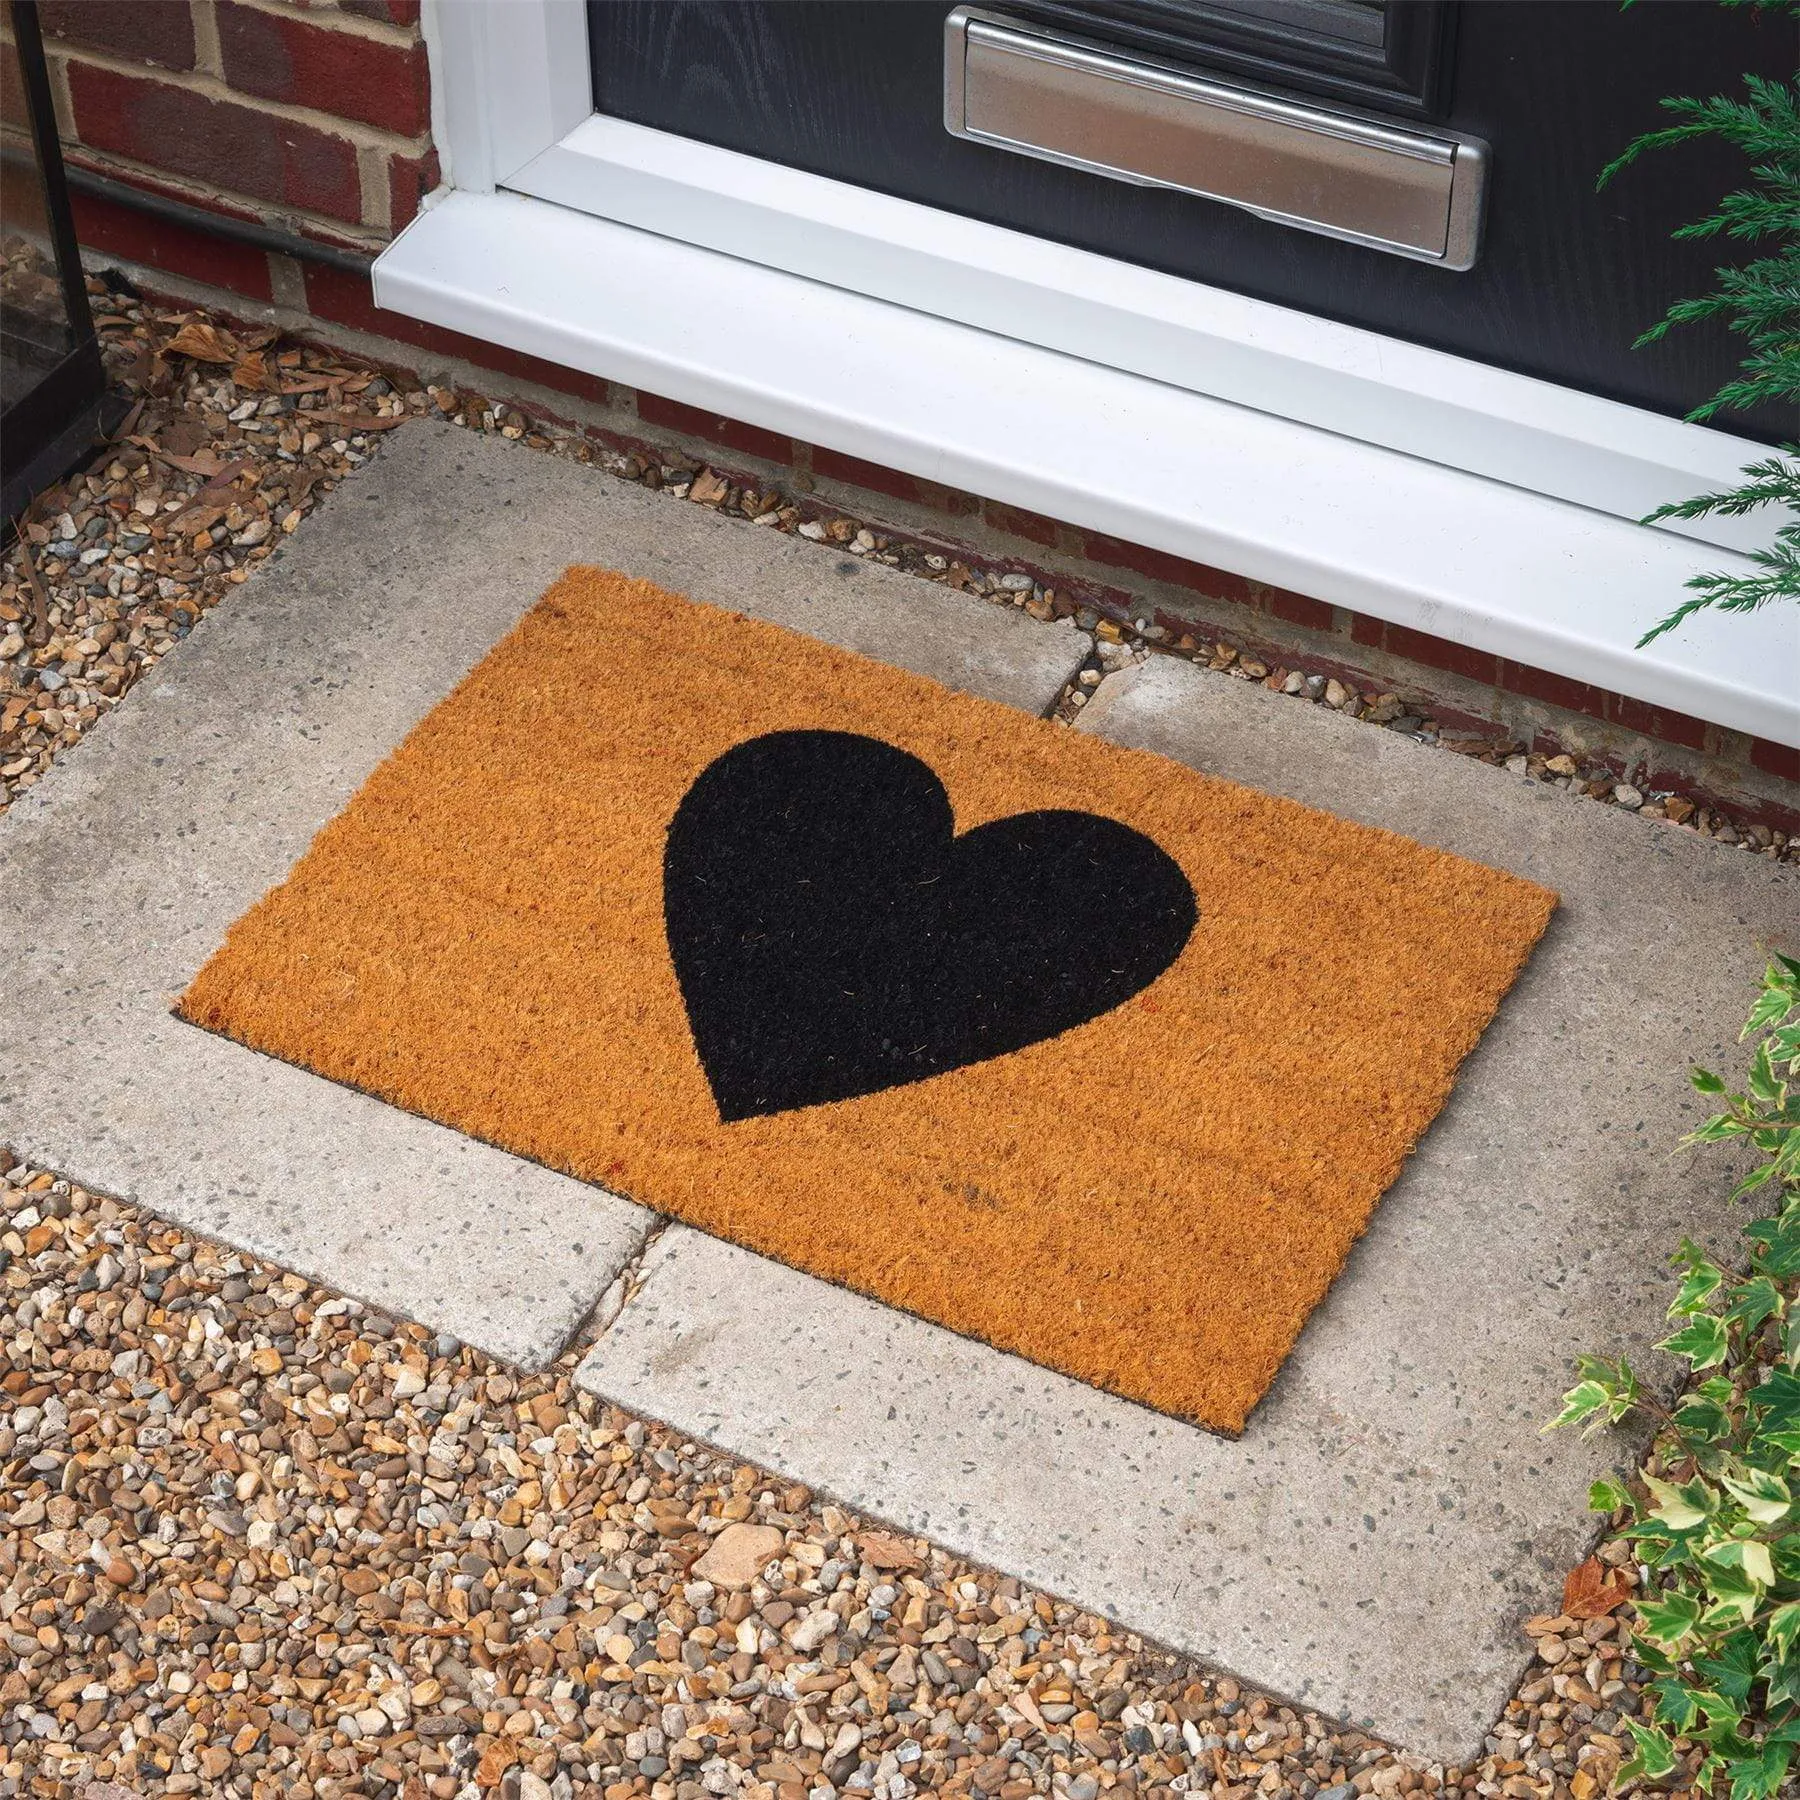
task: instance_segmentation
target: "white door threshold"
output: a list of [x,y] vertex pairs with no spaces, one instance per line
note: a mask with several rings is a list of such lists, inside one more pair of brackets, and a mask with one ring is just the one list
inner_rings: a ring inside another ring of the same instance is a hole
[[[592,113],[496,186],[720,252],[1636,521],[1670,499],[1727,488],[1764,447],[1752,441],[1373,331],[611,117]],[[1712,517],[1661,526],[1703,542],[1747,551],[1769,541],[1767,517]]]
[[1703,613],[1643,651],[1634,641],[1680,600],[1690,574],[1750,566],[1734,552],[1308,425],[529,197],[455,192],[418,218],[375,264],[377,304],[453,330],[1295,592],[1779,743],[1800,746],[1800,613],[1778,606],[1744,618]]

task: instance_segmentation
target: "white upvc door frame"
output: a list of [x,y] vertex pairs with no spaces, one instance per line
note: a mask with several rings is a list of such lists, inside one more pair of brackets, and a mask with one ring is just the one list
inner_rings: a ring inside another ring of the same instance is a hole
[[1747,619],[1703,613],[1644,651],[1632,643],[1701,570],[1748,571],[1742,552],[1767,538],[1763,519],[1640,526],[1652,506],[1734,483],[1761,445],[1548,383],[593,113],[584,0],[424,0],[435,133],[447,185],[375,263],[376,303],[430,322],[891,466],[1782,743],[1800,743],[1800,619],[1775,607]]
[[431,81],[433,133],[447,187],[474,194],[491,193],[593,113],[585,0],[424,0],[422,22]]
[[[1761,447],[1730,435],[1369,331],[593,113],[584,0],[428,0],[426,11],[447,185],[466,192],[513,191],[756,262],[1633,520],[1666,501],[1729,485]],[[1661,528],[1740,550],[1766,541],[1762,519],[1674,521]]]

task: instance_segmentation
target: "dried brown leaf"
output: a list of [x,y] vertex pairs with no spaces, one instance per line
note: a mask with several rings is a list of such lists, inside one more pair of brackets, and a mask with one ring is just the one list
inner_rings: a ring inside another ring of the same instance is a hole
[[907,1541],[895,1534],[881,1531],[870,1531],[862,1534],[857,1541],[864,1560],[877,1569],[890,1572],[902,1572],[922,1567],[922,1560]]
[[209,450],[203,450],[191,455],[185,455],[151,445],[149,447],[158,460],[183,472],[209,478],[216,476],[223,466],[216,454]]
[[1563,1598],[1563,1612],[1571,1618],[1586,1619],[1606,1616],[1630,1599],[1632,1591],[1615,1570],[1602,1563],[1598,1557],[1591,1557],[1570,1572],[1566,1579]]
[[315,485],[324,478],[325,471],[317,468],[304,468],[292,471],[285,480],[271,487],[270,493],[278,497],[283,508],[289,510],[302,506],[308,500]]
[[232,380],[239,388],[254,392],[277,393],[282,391],[282,383],[270,368],[265,357],[259,352],[242,357],[233,365]]
[[115,444],[136,441],[132,435],[136,431],[146,407],[146,400],[140,397],[133,405],[125,417],[111,435],[111,441]]
[[151,396],[158,397],[166,395],[174,385],[170,365],[146,342],[139,342],[134,351],[132,365],[124,378],[125,385]]
[[307,416],[313,419],[335,423],[350,431],[385,431],[407,422],[407,415],[384,416],[352,413],[335,410],[322,410]]
[[189,320],[163,347],[163,354],[181,354],[196,360],[229,364],[235,363],[243,351],[236,339],[216,326],[197,320]]
[[189,537],[203,530],[208,530],[227,514],[231,501],[215,500],[201,504],[191,505],[170,519],[168,529],[177,536]]
[[193,454],[207,443],[209,433],[200,421],[189,415],[180,415],[173,419],[161,434],[159,447],[172,454]]
[[22,534],[17,540],[19,556],[32,596],[32,629],[26,633],[29,642],[40,646],[48,637],[50,603],[47,591],[36,567],[30,543]]

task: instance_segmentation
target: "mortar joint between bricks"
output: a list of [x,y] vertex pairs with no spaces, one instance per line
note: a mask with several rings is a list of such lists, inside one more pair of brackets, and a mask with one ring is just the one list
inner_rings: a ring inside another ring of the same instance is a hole
[[[400,50],[415,48],[422,43],[422,32],[418,22],[408,25],[346,11],[339,7],[326,8],[310,7],[298,14],[291,0],[230,0],[231,4],[287,22],[295,22],[340,36],[358,38]],[[191,0],[195,10],[197,24],[200,10],[214,11],[218,0]]]
[[196,70],[224,79],[223,51],[217,17],[216,0],[190,0],[190,10],[194,39],[194,62]]

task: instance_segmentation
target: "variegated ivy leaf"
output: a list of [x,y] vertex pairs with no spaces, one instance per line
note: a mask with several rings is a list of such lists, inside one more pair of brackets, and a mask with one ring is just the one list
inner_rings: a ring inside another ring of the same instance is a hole
[[1751,1398],[1762,1416],[1761,1425],[1763,1431],[1785,1431],[1800,1424],[1800,1380],[1791,1372],[1777,1368],[1758,1386],[1752,1391]]
[[1780,1022],[1795,1003],[1795,997],[1791,990],[1771,982],[1764,990],[1753,1006],[1740,1036],[1741,1041]]
[[1780,1107],[1786,1097],[1772,1065],[1768,1045],[1764,1043],[1758,1047],[1753,1056],[1747,1080],[1749,1097],[1764,1107]]
[[1686,1358],[1696,1371],[1715,1366],[1724,1361],[1730,1346],[1729,1331],[1724,1321],[1716,1315],[1703,1313],[1691,1319],[1682,1329],[1661,1342],[1658,1347],[1666,1352]]
[[1620,1784],[1633,1779],[1661,1781],[1675,1770],[1677,1759],[1672,1742],[1661,1730],[1627,1718],[1623,1722],[1634,1743],[1634,1753],[1618,1770],[1617,1779]]
[[1609,1514],[1624,1509],[1633,1509],[1632,1495],[1623,1484],[1612,1478],[1601,1478],[1591,1484],[1588,1499],[1588,1506],[1591,1511]]
[[1754,1632],[1739,1629],[1709,1653],[1695,1653],[1694,1669],[1722,1698],[1714,1716],[1725,1718],[1727,1703],[1731,1718],[1739,1717],[1748,1705],[1756,1678],[1759,1655]]
[[1702,1609],[1699,1599],[1684,1592],[1673,1590],[1640,1597],[1635,1603],[1641,1631],[1656,1642],[1671,1647],[1679,1646],[1701,1621]]
[[1584,1436],[1591,1435],[1604,1425],[1615,1424],[1628,1415],[1637,1402],[1638,1384],[1634,1374],[1622,1359],[1615,1365],[1597,1359],[1585,1357],[1577,1360],[1583,1379],[1565,1394],[1562,1411],[1542,1428],[1546,1432],[1563,1426],[1585,1422]]
[[1748,1517],[1758,1525],[1769,1525],[1777,1523],[1787,1516],[1792,1502],[1792,1496],[1787,1482],[1773,1472],[1753,1468],[1744,1471],[1741,1479],[1734,1479],[1728,1475],[1721,1475],[1721,1482],[1726,1491],[1742,1504]]
[[1733,1418],[1727,1408],[1717,1397],[1698,1392],[1689,1395],[1680,1401],[1673,1416],[1674,1423],[1685,1436],[1699,1444],[1711,1444],[1730,1437],[1734,1428]]
[[1724,1271],[1698,1246],[1685,1237],[1672,1260],[1686,1271],[1674,1301],[1669,1310],[1670,1318],[1685,1317],[1701,1311],[1724,1282]]
[[1543,1427],[1546,1431],[1586,1421],[1593,1427],[1608,1422],[1612,1395],[1599,1381],[1588,1380],[1579,1383],[1565,1394],[1562,1410]]
[[1764,1589],[1742,1566],[1742,1543],[1733,1542],[1712,1546],[1703,1553],[1704,1568],[1700,1575],[1710,1590],[1712,1604],[1702,1613],[1701,1630],[1708,1633],[1735,1629],[1752,1621]]
[[1701,1714],[1699,1698],[1688,1685],[1672,1678],[1657,1682],[1652,1690],[1655,1697],[1655,1718],[1658,1723],[1669,1727],[1677,1735],[1686,1735],[1699,1721]]
[[1737,1286],[1731,1294],[1730,1302],[1722,1316],[1728,1323],[1740,1325],[1747,1334],[1754,1331],[1769,1318],[1782,1316],[1786,1310],[1786,1302],[1779,1288],[1767,1276],[1758,1276]]
[[1743,1756],[1734,1758],[1729,1766],[1731,1774],[1730,1800],[1772,1800],[1791,1791],[1785,1784],[1794,1759],[1794,1741],[1770,1735],[1760,1746]]
[[1753,1618],[1758,1601],[1758,1590],[1737,1571],[1717,1571],[1713,1585],[1717,1587],[1728,1587],[1730,1591],[1704,1610],[1697,1629],[1704,1638],[1741,1628]]
[[1779,1280],[1800,1274],[1800,1203],[1789,1203],[1776,1218],[1756,1221],[1746,1228],[1745,1235],[1756,1248],[1754,1258],[1758,1272]]
[[1656,1503],[1651,1509],[1651,1515],[1677,1532],[1691,1530],[1704,1524],[1717,1506],[1717,1494],[1703,1482],[1696,1480],[1677,1486],[1647,1474],[1642,1478]]
[[1722,1141],[1741,1134],[1741,1128],[1728,1113],[1712,1116],[1689,1134],[1688,1141],[1701,1143]]
[[1732,1199],[1741,1199],[1763,1187],[1777,1174],[1777,1165],[1773,1162],[1765,1162],[1757,1166],[1737,1182],[1732,1191]]

